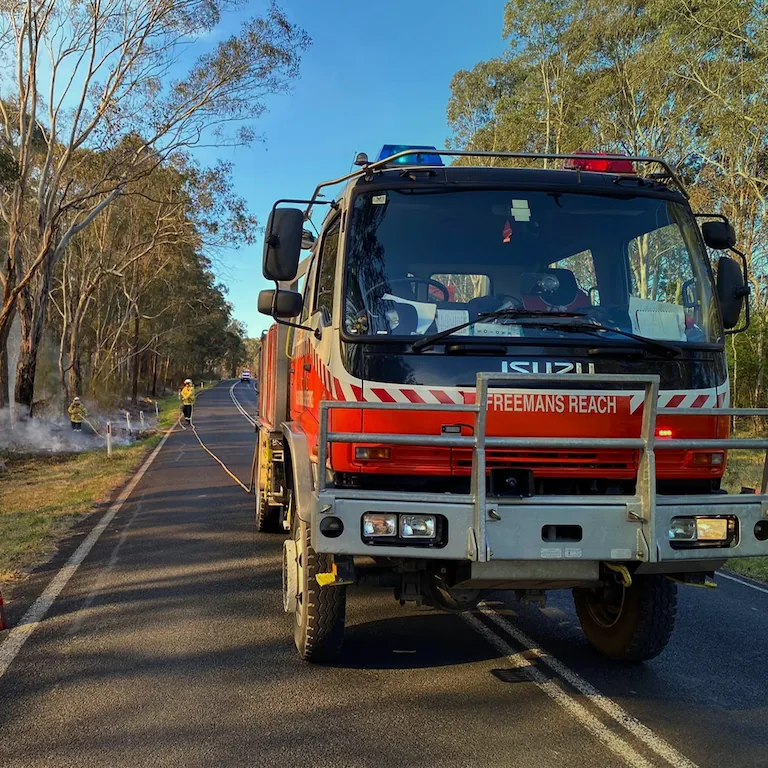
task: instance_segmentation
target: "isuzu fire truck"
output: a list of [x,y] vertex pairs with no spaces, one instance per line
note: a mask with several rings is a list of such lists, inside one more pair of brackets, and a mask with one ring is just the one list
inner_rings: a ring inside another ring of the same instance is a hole
[[[373,163],[360,154],[354,173],[318,185],[310,199],[277,201],[266,230],[263,272],[276,289],[260,292],[259,309],[277,320],[264,337],[260,376],[256,505],[257,530],[290,532],[283,549],[283,597],[299,652],[308,661],[331,661],[342,649],[347,589],[360,584],[391,588],[396,598],[454,611],[470,610],[489,592],[512,590],[519,599],[541,602],[549,589],[571,589],[585,636],[603,654],[616,660],[647,660],[662,652],[674,627],[678,584],[704,585],[727,558],[768,555],[768,472],[759,492],[728,494],[720,487],[729,449],[768,449],[768,440],[732,438],[724,338],[748,325],[746,261],[736,249],[734,229],[722,216],[694,214],[676,172],[663,159],[582,153],[567,155],[466,152],[388,146]],[[328,212],[316,238],[304,226],[321,204]],[[321,191],[346,183],[332,200]]]

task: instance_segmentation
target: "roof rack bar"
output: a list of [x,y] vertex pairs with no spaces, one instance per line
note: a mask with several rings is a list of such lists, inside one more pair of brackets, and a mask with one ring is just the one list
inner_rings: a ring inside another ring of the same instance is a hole
[[[503,152],[431,149],[420,152],[410,147],[389,157],[371,163],[360,169],[335,179],[322,182],[317,186],[313,194],[309,205],[305,212],[305,217],[309,216],[312,206],[317,199],[321,190],[325,187],[332,186],[369,173],[373,171],[382,170],[391,162],[400,158],[416,154],[432,154],[451,157],[480,157],[510,159],[543,160],[580,160],[589,159],[593,155],[574,153],[568,154],[517,152]],[[612,154],[601,154],[597,157],[606,160],[622,160],[638,163],[659,165],[664,171],[663,177],[669,178],[682,194],[688,199],[689,196],[682,181],[674,169],[664,159],[648,156],[631,156]],[[658,178],[660,174],[654,174]]]

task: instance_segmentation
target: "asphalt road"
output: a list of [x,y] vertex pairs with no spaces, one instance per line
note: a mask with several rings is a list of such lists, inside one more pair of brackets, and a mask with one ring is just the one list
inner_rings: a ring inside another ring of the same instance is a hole
[[[309,666],[298,660],[280,597],[280,536],[255,534],[252,500],[201,450],[191,432],[175,432],[67,584],[0,677],[0,766],[18,768],[50,766],[398,766],[761,766],[768,766],[768,593],[721,578],[719,590],[682,589],[677,632],[664,655],[639,667],[605,662],[586,646],[568,593],[553,593],[545,610],[491,600],[486,611],[463,617],[400,606],[386,593],[350,592],[345,660],[334,667]],[[194,416],[200,436],[246,483],[255,438],[252,426],[233,404],[228,383],[202,395]],[[255,392],[239,383],[233,391],[247,412],[255,409]],[[9,634],[0,635],[0,661]]]

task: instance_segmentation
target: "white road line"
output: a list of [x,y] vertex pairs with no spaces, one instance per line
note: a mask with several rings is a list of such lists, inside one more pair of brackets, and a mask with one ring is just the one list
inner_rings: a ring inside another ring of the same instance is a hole
[[749,582],[728,574],[723,573],[718,571],[716,576],[735,582],[763,593],[768,594],[768,589]]
[[585,707],[569,695],[555,682],[550,680],[527,659],[522,654],[517,652],[491,629],[475,617],[468,613],[462,613],[462,618],[504,656],[513,668],[525,669],[525,673],[534,684],[568,713],[572,718],[583,726],[609,749],[634,768],[652,768],[652,764],[647,760],[626,741],[612,731]]
[[52,579],[46,588],[22,618],[18,625],[11,629],[6,639],[0,646],[0,679],[2,677],[25,643],[37,629],[54,602],[133,491],[156,457],[171,434],[169,429],[160,442],[100,520],[79,546],[66,563]]
[[528,636],[485,604],[481,603],[477,608],[509,635],[526,648],[526,651],[534,656],[574,688],[590,702],[635,736],[654,752],[676,768],[697,768],[694,763],[611,699],[604,695],[579,675],[540,647]]
[[254,426],[256,423],[254,418],[250,416],[237,399],[234,393],[234,388],[239,382],[236,381],[230,388],[229,393],[232,400],[235,406],[241,414]]
[[132,526],[142,509],[142,503],[139,499],[135,505],[135,509],[130,518],[124,526],[118,541],[112,552],[107,565],[101,569],[91,590],[75,613],[76,617],[69,629],[65,634],[66,637],[71,637],[79,632],[87,617],[87,612],[95,600],[101,593],[109,575],[114,569],[119,559],[120,551],[127,538]]

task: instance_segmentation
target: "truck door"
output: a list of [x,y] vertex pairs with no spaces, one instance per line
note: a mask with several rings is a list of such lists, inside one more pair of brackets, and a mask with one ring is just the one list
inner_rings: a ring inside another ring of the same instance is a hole
[[[291,359],[290,370],[290,400],[291,420],[301,423],[306,404],[305,395],[307,375],[306,367],[306,346],[310,340],[306,332],[297,328],[290,328],[291,337],[289,342]],[[312,295],[314,255],[313,262],[310,266],[304,279],[301,289],[303,296],[302,312],[299,321],[303,326],[308,324],[311,312],[311,301]]]
[[325,377],[318,365],[329,365],[328,359],[331,346],[331,330],[333,314],[333,302],[335,290],[340,228],[340,216],[326,225],[307,283],[306,298],[312,297],[310,315],[305,324],[311,327],[324,329],[322,341],[318,341],[311,331],[300,331],[302,356],[300,366],[302,379],[300,385],[303,408],[299,421],[313,443],[318,430],[319,412],[319,402],[323,399],[325,390]]

